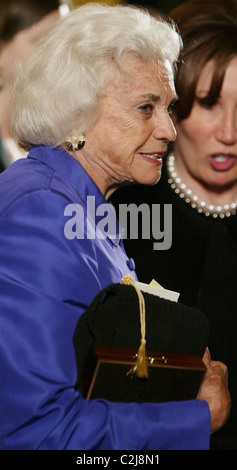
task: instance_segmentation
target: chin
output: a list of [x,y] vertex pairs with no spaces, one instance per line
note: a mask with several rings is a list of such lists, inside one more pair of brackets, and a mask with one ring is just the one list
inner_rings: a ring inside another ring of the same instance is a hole
[[159,174],[153,175],[149,177],[146,174],[146,178],[142,178],[137,181],[140,184],[145,185],[152,186],[156,185],[159,181],[161,177],[161,171]]
[[237,175],[231,177],[231,176],[224,173],[216,175],[215,173],[214,177],[208,179],[207,181],[207,185],[213,187],[215,187],[220,190],[234,185],[237,184]]

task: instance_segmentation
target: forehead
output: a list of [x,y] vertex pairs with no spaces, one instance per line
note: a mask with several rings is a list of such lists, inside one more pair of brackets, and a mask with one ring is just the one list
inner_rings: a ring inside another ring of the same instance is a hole
[[198,80],[196,88],[196,91],[199,92],[203,91],[204,92],[208,92],[210,88],[212,81],[215,65],[214,61],[210,60],[212,61],[207,62],[202,71]]
[[[213,79],[215,76],[216,68],[216,64],[213,60],[209,60],[204,67],[197,83],[196,91],[199,93],[206,92],[207,94],[211,87]],[[226,63],[223,76],[223,80],[221,88],[221,91],[230,85],[236,84],[237,70],[237,56]]]
[[127,54],[123,59],[122,64],[119,68],[115,67],[115,74],[114,79],[109,88],[112,93],[112,90],[117,94],[125,95],[131,99],[144,95],[156,95],[163,99],[170,101],[176,97],[174,82],[174,77],[172,69],[169,63],[164,64],[160,64],[157,59],[150,59],[145,61],[135,56]]

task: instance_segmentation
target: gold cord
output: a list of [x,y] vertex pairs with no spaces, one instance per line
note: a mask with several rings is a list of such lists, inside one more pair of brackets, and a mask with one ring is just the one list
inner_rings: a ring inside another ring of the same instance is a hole
[[137,293],[139,301],[140,318],[141,338],[141,343],[137,355],[137,359],[136,364],[129,373],[135,373],[140,378],[148,378],[148,370],[146,356],[146,331],[145,308],[145,303],[143,295],[141,291],[137,288],[135,284],[135,280],[131,274],[125,274],[122,279],[122,284],[131,285],[134,287]]

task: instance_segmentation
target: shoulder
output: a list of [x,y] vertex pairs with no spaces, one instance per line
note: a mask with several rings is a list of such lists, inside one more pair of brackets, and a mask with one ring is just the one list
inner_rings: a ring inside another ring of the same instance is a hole
[[4,214],[11,208],[21,205],[28,204],[28,211],[33,210],[33,206],[37,201],[46,206],[52,204],[56,205],[67,204],[70,202],[75,202],[79,196],[66,180],[58,174],[50,167],[39,161],[28,159],[21,159],[14,163],[0,175],[0,217]]

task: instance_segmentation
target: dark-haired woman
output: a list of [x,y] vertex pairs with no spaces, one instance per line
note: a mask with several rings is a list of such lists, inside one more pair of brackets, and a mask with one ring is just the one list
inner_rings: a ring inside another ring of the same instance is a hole
[[232,408],[229,421],[222,430],[213,437],[212,448],[223,449],[237,449],[237,349],[236,345],[237,319],[237,291],[236,287],[237,269],[237,59],[237,24],[236,3],[226,2],[213,2],[191,1],[182,5],[172,12],[171,16],[178,25],[184,44],[176,78],[176,89],[179,97],[174,114],[174,121],[177,132],[177,138],[162,168],[162,177],[158,185],[151,187],[134,186],[122,190],[115,196],[119,202],[134,203],[161,204],[161,213],[163,213],[163,204],[172,204],[172,245],[168,250],[154,249],[154,238],[148,239],[129,240],[125,241],[126,252],[134,258],[139,279],[148,283],[154,278],[166,288],[180,292],[180,302],[200,308],[210,320],[210,348],[213,358],[218,358],[226,363],[229,369],[229,381],[232,398]]

